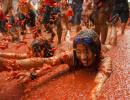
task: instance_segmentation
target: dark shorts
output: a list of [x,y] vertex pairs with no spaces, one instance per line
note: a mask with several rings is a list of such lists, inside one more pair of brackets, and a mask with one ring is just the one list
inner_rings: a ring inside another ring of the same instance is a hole
[[117,10],[113,11],[113,15],[112,13],[113,16],[117,14],[119,14],[120,20],[121,18],[121,23],[126,23],[129,17],[129,11],[127,10]]
[[51,16],[52,9],[53,8],[49,6],[45,6],[45,10],[46,10],[43,16],[42,24],[48,24]]
[[72,23],[75,25],[79,25],[81,23],[81,19],[82,9],[82,3],[78,3],[80,4],[72,4],[72,8],[74,13],[74,16],[72,18]]
[[22,22],[21,24],[21,28],[24,30],[26,30],[26,25],[28,25],[30,27],[34,27],[35,25],[35,19],[36,15],[35,14],[31,9],[29,13],[28,12],[28,17],[21,13],[19,13],[19,19],[21,23],[22,21],[25,20],[23,24]]
[[27,25],[30,27],[34,27],[35,25],[35,18],[36,16],[33,10],[30,10],[29,14],[29,18],[27,20]]
[[6,32],[6,28],[5,27],[6,21],[4,20],[0,20],[0,32],[3,32],[1,33]]

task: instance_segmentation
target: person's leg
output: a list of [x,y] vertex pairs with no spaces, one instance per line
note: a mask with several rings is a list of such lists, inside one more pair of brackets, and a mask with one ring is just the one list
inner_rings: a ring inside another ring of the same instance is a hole
[[62,34],[62,30],[61,19],[57,24],[57,32],[58,40],[58,44],[62,43],[61,42]]
[[108,24],[107,26],[106,22],[108,19],[106,15],[105,16],[106,13],[101,10],[103,9],[100,9],[98,16],[98,21],[100,29],[101,39],[101,43],[104,44],[105,44],[107,36],[108,30]]
[[116,26],[114,24],[112,27],[112,35],[114,36],[111,37],[112,45],[116,46],[117,44],[117,33]]
[[73,9],[74,15],[72,19],[73,23],[72,21],[73,25],[77,26],[76,27],[76,31],[78,31],[80,28],[81,19],[82,9],[82,4],[78,3],[80,4],[74,4],[74,8]]
[[21,13],[19,18],[20,22],[20,33],[19,31],[20,35],[20,41],[24,41],[26,32],[26,27],[27,21],[26,16],[25,16],[22,14]]
[[101,26],[99,24],[95,24],[95,31],[100,37],[100,32],[101,28],[100,30]]
[[28,14],[27,23],[27,24],[30,29],[31,30],[35,25],[36,20],[36,16],[34,12],[31,10],[30,10]]
[[123,35],[125,30],[126,24],[127,23],[121,23],[121,35]]
[[94,29],[96,33],[100,36],[100,31],[101,25],[99,24],[102,24],[98,22],[100,22],[99,13],[98,11],[94,11],[90,14],[89,19],[92,23],[93,25],[94,23],[95,27]]
[[74,24],[78,25],[77,24],[79,25],[81,23],[81,19],[82,9],[82,4],[77,5],[79,4],[75,5],[78,6],[76,8],[76,12],[74,16],[75,16],[74,19]]
[[54,36],[55,38],[55,32],[54,32],[52,27],[50,23],[47,25],[47,29],[48,33],[52,34],[51,35],[51,40],[53,43]]
[[108,28],[108,26],[106,25],[101,25],[101,31],[100,29],[101,35],[101,43],[104,44],[105,44],[107,36]]
[[5,27],[6,21],[5,20],[1,20],[0,23],[0,30],[2,34],[3,35],[7,35],[7,31]]
[[121,33],[123,36],[125,29],[126,25],[129,15],[129,11],[124,11],[122,10],[120,14],[121,22]]
[[50,20],[52,9],[50,6],[46,6],[45,9],[46,10],[43,17],[43,23],[45,24],[49,22]]

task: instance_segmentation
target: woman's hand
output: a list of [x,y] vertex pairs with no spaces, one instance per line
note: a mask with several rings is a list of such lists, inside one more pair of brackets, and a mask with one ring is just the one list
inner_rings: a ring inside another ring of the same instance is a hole
[[92,100],[97,100],[97,99],[99,95],[101,90],[104,83],[100,83],[96,84],[96,85],[92,90],[90,94],[90,97],[88,97]]
[[2,58],[3,59],[0,59],[3,63],[1,64],[5,65],[3,66],[12,71],[13,70],[16,63],[16,60],[12,59],[8,59],[10,60],[6,59]]
[[8,80],[17,79],[22,82],[26,82],[30,80],[35,80],[36,78],[44,75],[51,71],[53,70],[51,70],[52,66],[45,64],[44,63],[43,67],[38,70],[34,70],[34,68],[30,69],[30,71],[11,71],[11,76],[6,79]]
[[19,79],[18,80],[20,81],[24,79],[26,77],[27,78],[28,77],[29,78],[30,73],[28,72],[23,71],[25,72],[13,71],[11,71],[10,73],[10,77],[7,78],[7,80]]

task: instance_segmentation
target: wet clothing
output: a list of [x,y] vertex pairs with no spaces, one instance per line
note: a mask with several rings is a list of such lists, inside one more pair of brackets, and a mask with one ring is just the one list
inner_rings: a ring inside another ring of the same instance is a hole
[[84,0],[83,7],[82,15],[82,19],[85,24],[87,24],[89,20],[89,16],[91,15],[92,11],[91,2],[89,1]]
[[51,16],[52,9],[53,8],[49,6],[45,6],[45,14],[44,12],[42,23],[44,24],[48,24]]
[[0,32],[3,32],[1,33],[6,32],[5,25],[6,21],[4,20],[0,20]]
[[45,11],[43,16],[43,20],[42,23],[44,24],[48,24],[49,23],[51,18],[53,19],[53,15],[58,15],[56,14],[60,13],[60,8],[59,7],[55,7],[46,5],[45,7]]
[[56,2],[53,0],[44,0],[44,4],[48,6],[54,6],[52,5]]
[[44,3],[45,7],[43,16],[43,20],[42,23],[44,24],[48,24],[51,16],[52,10],[53,12],[53,7],[54,3],[57,3],[53,0],[45,0]]
[[9,29],[8,30],[12,33],[16,32],[15,31],[16,23],[15,24],[15,19],[13,15],[11,15],[10,17],[9,15],[8,24],[11,26],[7,28]]
[[13,25],[15,24],[15,19],[13,15],[11,17],[10,15],[9,22],[12,26]]
[[5,26],[6,22],[6,19],[4,14],[2,10],[0,10],[0,32],[3,32],[1,33],[6,32]]
[[129,17],[129,11],[128,0],[115,0],[114,3],[113,8],[113,12],[112,16],[117,15],[115,14],[119,14],[120,19],[121,17],[121,22],[124,23],[126,23]]
[[83,0],[73,0],[72,4],[72,8],[74,13],[74,16],[72,18],[72,22],[73,24],[78,25],[81,23],[81,18],[82,10]]
[[55,35],[54,31],[53,33],[52,25],[56,24],[57,26],[61,24],[61,22],[59,22],[60,18],[61,17],[57,17],[60,13],[60,7],[56,7],[55,8],[54,3],[56,3],[56,1],[53,1],[51,5],[46,3],[45,4],[45,10],[43,15],[42,24],[44,24],[44,26],[47,32],[52,34],[51,35],[52,42]]
[[26,16],[22,13],[18,13],[18,16],[21,24],[20,25],[24,31],[26,29],[26,25],[28,25],[30,27],[34,27],[35,25],[35,18],[36,16],[34,12],[32,11],[34,10],[30,10],[27,16]]
[[19,4],[19,12],[25,14],[25,15],[29,13],[30,9],[32,9],[32,7],[30,3],[26,3],[22,4]]
[[93,1],[97,1],[99,2],[95,2],[94,7],[95,9],[89,17],[90,21],[95,25],[95,31],[99,34],[97,35],[101,36],[101,43],[104,44],[105,44],[105,43],[107,36],[108,27],[107,22],[108,22],[111,15],[112,7],[113,0],[95,0]]
[[66,11],[65,16],[68,17],[72,17],[74,14],[72,9],[70,8]]
[[28,25],[30,27],[34,27],[35,25],[35,18],[36,16],[34,12],[30,3],[27,3],[23,4],[19,4],[18,12],[18,16],[20,21],[20,25],[23,31],[24,30],[26,29],[26,25]]
[[95,1],[94,5],[95,11],[93,11],[89,18],[90,18],[91,21],[95,24],[100,24],[98,25],[102,24],[106,24],[106,23],[109,19],[111,15],[112,8],[113,4],[113,0],[93,0]]
[[124,10],[128,10],[128,6],[129,8],[128,4],[128,0],[115,0],[114,3],[114,8],[112,9],[117,10],[122,10],[120,9]]
[[5,19],[5,16],[2,10],[0,10],[0,20]]

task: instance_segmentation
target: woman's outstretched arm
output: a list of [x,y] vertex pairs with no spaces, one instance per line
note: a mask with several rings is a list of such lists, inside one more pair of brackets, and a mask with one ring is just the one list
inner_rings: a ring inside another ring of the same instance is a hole
[[48,58],[35,57],[23,59],[8,59],[1,57],[0,60],[0,65],[6,67],[11,68],[12,66],[12,69],[29,69],[34,68],[36,69],[43,66],[43,64],[48,64],[52,66],[53,66],[64,63],[67,64],[71,64],[69,63],[73,61],[72,60],[70,56],[71,54],[71,52],[62,52],[62,53],[56,56],[55,56]]
[[105,82],[109,77],[112,71],[112,62],[110,57],[105,57],[101,62],[99,69],[99,71],[96,76],[95,80],[96,86],[92,89],[91,94],[91,99],[93,100],[97,100],[98,97],[103,86]]
[[9,59],[23,59],[28,58],[28,57],[27,53],[22,54],[10,53],[6,53],[0,52],[0,57],[1,57]]

